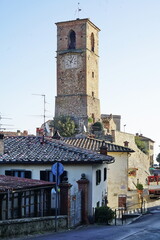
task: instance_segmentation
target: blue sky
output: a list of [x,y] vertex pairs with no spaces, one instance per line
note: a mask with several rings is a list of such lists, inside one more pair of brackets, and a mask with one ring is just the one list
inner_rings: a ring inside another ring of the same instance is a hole
[[56,92],[56,27],[55,22],[64,21],[75,19],[78,17],[76,9],[79,1],[81,10],[79,18],[88,18],[101,29],[99,36],[99,53],[100,57],[99,72],[99,96],[101,103],[101,113],[116,114],[121,115],[122,121],[121,128],[122,132],[126,123],[125,131],[129,133],[141,133],[155,141],[155,153],[157,154],[160,150],[160,141],[159,137],[160,127],[159,92],[160,86],[160,32],[159,28],[160,20],[160,0],[154,0],[59,0],[0,0],[0,81],[1,85],[0,104],[0,112],[3,118],[11,118],[10,120],[2,119],[0,124],[6,124],[13,125],[14,130],[27,130],[31,133],[35,133],[35,129],[40,126],[43,121],[43,97],[32,94],[45,94],[47,103],[46,106],[46,113],[47,119],[51,119],[54,114],[54,104]]

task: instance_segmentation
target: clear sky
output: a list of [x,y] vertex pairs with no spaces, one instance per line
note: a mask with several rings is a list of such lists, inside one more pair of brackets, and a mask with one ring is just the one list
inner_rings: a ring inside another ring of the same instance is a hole
[[160,74],[160,0],[58,0],[0,0],[0,108],[0,112],[2,117],[1,124],[14,125],[5,127],[7,128],[11,127],[13,131],[20,130],[27,130],[31,133],[35,133],[35,129],[43,124],[43,97],[34,94],[45,94],[47,103],[46,106],[46,119],[52,119],[54,112],[54,106],[56,91],[56,27],[55,22],[71,20],[78,18],[77,8],[79,1],[81,10],[78,17],[82,18],[88,18],[101,29],[99,36],[99,53],[100,57],[99,72],[99,96],[101,103],[101,113],[114,114],[121,115],[122,120],[121,129],[123,132],[126,124],[125,131],[129,133],[140,133],[154,140],[155,142],[155,155],[160,151],[160,140],[159,136],[160,130],[160,107],[159,109]]

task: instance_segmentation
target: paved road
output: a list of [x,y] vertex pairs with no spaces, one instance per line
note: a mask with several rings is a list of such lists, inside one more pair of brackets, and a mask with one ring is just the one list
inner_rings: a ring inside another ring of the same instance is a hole
[[79,229],[64,232],[52,233],[34,236],[19,238],[19,240],[159,240],[160,238],[160,208],[158,208],[151,211],[150,214],[145,215],[140,218],[134,222],[128,225],[120,226],[98,226],[93,225],[77,228]]

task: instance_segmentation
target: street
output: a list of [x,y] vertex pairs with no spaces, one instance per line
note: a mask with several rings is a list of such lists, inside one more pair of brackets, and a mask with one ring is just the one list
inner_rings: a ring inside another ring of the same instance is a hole
[[46,234],[27,236],[22,238],[17,238],[15,239],[22,240],[64,240],[62,239],[69,240],[153,240],[157,239],[156,240],[160,239],[160,208],[157,207],[152,210],[149,214],[144,215],[135,221],[128,225],[118,226],[106,226],[92,225],[80,227],[74,230],[67,230],[69,231],[54,233],[56,232]]

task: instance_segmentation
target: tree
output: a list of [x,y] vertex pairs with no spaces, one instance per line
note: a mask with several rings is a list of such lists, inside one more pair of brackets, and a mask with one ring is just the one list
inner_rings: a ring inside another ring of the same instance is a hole
[[93,133],[95,131],[102,131],[103,129],[103,124],[100,122],[95,122],[92,126]]
[[68,116],[63,116],[59,117],[55,117],[51,124],[54,128],[54,129],[59,131],[60,135],[64,137],[69,137],[73,136],[76,132],[76,126],[75,121]]
[[159,164],[159,168],[160,166],[160,153],[159,153],[156,158],[156,160]]

